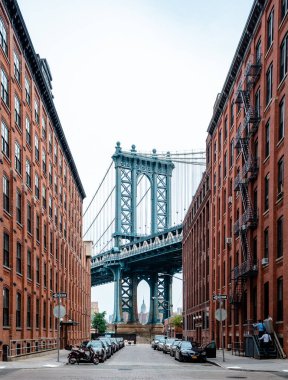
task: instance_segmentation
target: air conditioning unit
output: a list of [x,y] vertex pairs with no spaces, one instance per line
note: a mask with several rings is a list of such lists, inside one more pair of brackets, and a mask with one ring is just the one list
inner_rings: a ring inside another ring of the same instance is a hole
[[227,245],[231,245],[232,243],[232,238],[230,237],[226,237],[226,243]]
[[232,196],[228,196],[228,203],[229,205],[232,204],[233,198]]
[[269,259],[267,258],[262,258],[262,262],[261,260],[262,265],[266,265],[269,264]]

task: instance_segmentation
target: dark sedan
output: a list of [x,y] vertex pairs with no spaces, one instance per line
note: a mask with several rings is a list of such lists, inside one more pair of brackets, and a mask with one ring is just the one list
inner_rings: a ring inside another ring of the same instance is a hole
[[175,354],[175,360],[184,361],[197,361],[201,362],[206,360],[206,352],[202,350],[195,345],[194,345],[189,341],[183,341],[176,347]]

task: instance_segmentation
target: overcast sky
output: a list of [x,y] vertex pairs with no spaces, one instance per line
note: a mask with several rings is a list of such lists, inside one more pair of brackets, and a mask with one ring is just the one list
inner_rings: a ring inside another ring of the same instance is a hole
[[[128,151],[134,143],[138,151],[152,151],[153,147],[160,151],[179,151],[204,148],[207,130],[216,96],[221,90],[253,2],[252,0],[83,0],[18,0],[19,5],[36,51],[43,58],[47,58],[53,77],[53,90],[55,105],[87,195],[84,206],[89,202],[108,167],[117,141]],[[106,310],[109,315],[113,312],[112,285],[92,288],[92,301],[99,301],[100,311]],[[182,304],[181,282],[176,280],[173,295],[174,310]],[[147,290],[140,290],[139,298],[147,297]],[[145,300],[149,309],[149,300]]]

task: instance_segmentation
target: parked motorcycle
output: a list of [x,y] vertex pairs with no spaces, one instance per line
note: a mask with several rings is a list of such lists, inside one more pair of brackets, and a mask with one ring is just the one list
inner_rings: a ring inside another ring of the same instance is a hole
[[72,350],[68,355],[68,362],[71,364],[76,364],[77,362],[78,366],[80,362],[88,363],[92,363],[96,365],[99,364],[99,358],[97,354],[93,351],[92,347],[87,348],[83,347],[81,349],[81,347],[77,349],[72,348]]

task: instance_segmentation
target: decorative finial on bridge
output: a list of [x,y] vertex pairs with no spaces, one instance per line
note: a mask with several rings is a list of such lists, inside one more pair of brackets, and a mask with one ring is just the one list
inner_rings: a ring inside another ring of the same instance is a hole
[[117,142],[116,143],[116,148],[115,146],[116,150],[116,153],[120,153],[122,150],[121,146],[119,145],[121,145],[119,141]]
[[167,159],[171,159],[171,155],[170,151],[167,151],[166,156]]
[[155,152],[157,152],[155,148],[152,150],[152,155],[154,158],[157,157],[157,153]]
[[131,151],[132,153],[136,153],[137,151],[136,152],[136,147],[134,143],[131,147]]

